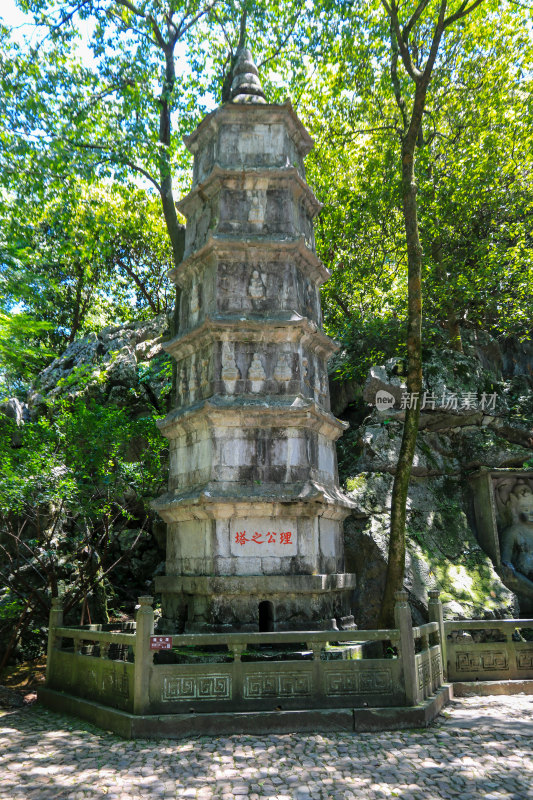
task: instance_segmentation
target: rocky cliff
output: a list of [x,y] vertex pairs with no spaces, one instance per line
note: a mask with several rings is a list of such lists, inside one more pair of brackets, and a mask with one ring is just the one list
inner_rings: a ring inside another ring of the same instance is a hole
[[[426,615],[428,589],[441,589],[447,617],[488,616],[510,616],[518,612],[516,597],[502,584],[491,561],[478,543],[469,476],[480,468],[520,468],[533,458],[533,343],[509,341],[499,343],[487,335],[465,335],[464,354],[449,350],[425,354],[423,393],[417,400],[421,405],[420,427],[408,500],[407,528],[408,548],[405,588],[420,619]],[[339,468],[346,485],[359,508],[346,522],[347,568],[359,576],[354,612],[359,623],[368,627],[375,623],[384,579],[388,538],[390,500],[396,461],[399,453],[405,404],[414,401],[406,395],[402,362],[394,359],[371,369],[364,386],[337,389],[332,381],[337,413],[352,423],[350,430],[339,444]]]
[[167,399],[170,388],[170,360],[161,347],[163,341],[169,337],[169,324],[165,313],[150,320],[103,328],[99,333],[92,333],[74,342],[39,375],[28,397],[27,407],[29,412],[39,413],[42,404],[61,396],[75,396],[81,394],[121,406],[129,407],[137,414],[156,411],[163,414],[167,409]]

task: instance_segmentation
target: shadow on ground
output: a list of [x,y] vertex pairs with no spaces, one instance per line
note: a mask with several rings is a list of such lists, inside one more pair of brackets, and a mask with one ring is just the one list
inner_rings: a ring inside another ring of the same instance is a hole
[[36,706],[0,716],[0,797],[12,800],[79,798],[130,800],[137,798],[186,798],[233,800],[240,797],[308,800],[399,797],[408,800],[439,798],[526,800],[533,782],[533,762],[531,755],[533,697],[520,695],[509,697],[466,698],[455,701],[429,729],[402,732],[343,734],[238,735],[229,737],[126,741],[72,718],[65,717]]

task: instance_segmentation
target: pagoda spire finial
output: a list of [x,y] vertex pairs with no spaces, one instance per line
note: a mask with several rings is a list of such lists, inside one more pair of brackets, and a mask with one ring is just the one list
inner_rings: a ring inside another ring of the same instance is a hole
[[253,59],[251,51],[245,47],[240,47],[237,51],[237,57],[233,72],[233,79],[231,87],[231,102],[236,103],[266,103],[265,96],[258,75],[258,71]]

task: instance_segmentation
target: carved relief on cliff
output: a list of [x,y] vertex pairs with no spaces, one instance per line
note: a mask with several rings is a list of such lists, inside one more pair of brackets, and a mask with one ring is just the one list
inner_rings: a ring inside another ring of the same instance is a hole
[[526,578],[533,593],[533,478],[520,478],[515,475],[508,478],[495,479],[494,484],[494,493],[496,514],[500,536],[501,558],[504,568],[523,584],[522,578]]

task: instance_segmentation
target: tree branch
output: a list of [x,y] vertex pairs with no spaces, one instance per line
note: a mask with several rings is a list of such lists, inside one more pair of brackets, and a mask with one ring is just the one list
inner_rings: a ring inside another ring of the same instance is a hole
[[413,65],[408,46],[402,36],[402,32],[400,28],[396,4],[394,0],[389,4],[388,0],[380,0],[390,18],[398,44],[399,50],[406,70],[409,76],[416,82],[421,78],[422,74],[418,68]]
[[230,64],[233,56],[233,50],[231,40],[231,38],[226,31],[226,30],[222,21],[219,17],[216,11],[213,11],[213,15],[215,19],[220,27],[229,49],[229,56],[226,62],[224,62],[224,68],[229,59]]
[[405,101],[401,94],[401,88],[397,72],[398,52],[398,43],[396,34],[391,19],[391,28],[390,32],[391,38],[391,64],[390,68],[391,76],[391,81],[396,102],[401,114],[403,126],[402,135],[403,135],[408,127],[408,121]]
[[283,49],[293,34],[297,22],[300,14],[296,14],[292,22],[286,35],[272,54],[263,60],[258,66],[260,68],[262,67],[278,55]]
[[187,19],[187,15],[184,16],[180,22],[177,27],[177,32],[176,41],[180,38],[203,16],[209,13],[216,4],[217,0],[213,0],[212,3],[207,5],[203,10],[199,12],[185,25],[185,20]]
[[353,314],[345,303],[343,299],[335,292],[330,292],[329,294],[349,319],[352,318]]
[[417,8],[409,21],[403,29],[402,34],[402,39],[407,43],[409,35],[412,29],[420,17],[427,6],[431,0],[421,0]]
[[162,186],[154,179],[148,171],[133,162],[131,162],[128,160],[121,160],[121,164],[122,163],[147,178],[157,190],[161,195],[162,191]]
[[158,25],[154,17],[150,13],[146,18],[152,27],[155,36],[158,44],[165,52],[168,47],[168,44],[163,37],[160,30]]
[[[156,39],[151,36],[145,31],[137,27],[129,22],[126,29],[131,31],[137,34],[142,38],[156,46],[160,46]],[[110,18],[116,21],[117,26],[124,27],[124,21],[117,12],[110,11]]]
[[473,11],[476,7],[480,5],[484,0],[474,0],[471,5],[467,7],[467,0],[464,1],[456,12],[449,17],[444,20],[444,29],[450,25],[454,22],[466,16]]
[[435,28],[430,50],[423,73],[423,81],[426,86],[429,82],[431,74],[436,58],[444,29],[444,20],[447,4],[447,0],[441,0],[437,24]]
[[150,294],[141,280],[134,270],[121,259],[117,258],[115,262],[118,266],[122,267],[128,276],[134,280],[142,294],[145,298],[152,311],[156,314],[158,313],[158,309]]
[[141,9],[136,6],[129,0],[115,0],[116,4],[117,4],[126,8],[136,15],[142,18],[147,18],[146,14]]
[[64,25],[68,22],[72,20],[75,15],[79,11],[86,5],[91,1],[89,0],[81,0],[81,2],[72,9],[72,11],[65,16],[61,18],[61,20],[50,28],[50,32],[52,33],[60,29]]

